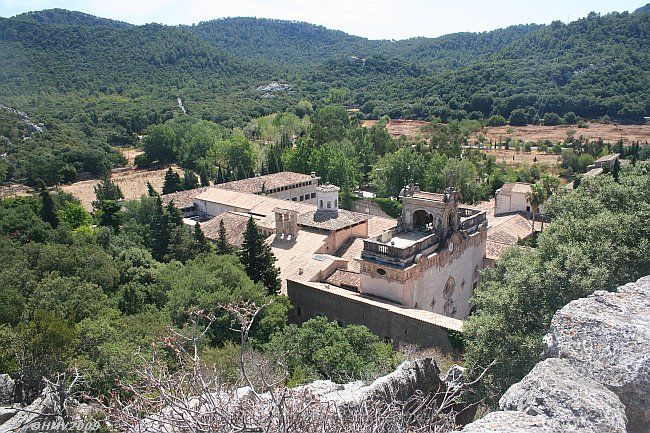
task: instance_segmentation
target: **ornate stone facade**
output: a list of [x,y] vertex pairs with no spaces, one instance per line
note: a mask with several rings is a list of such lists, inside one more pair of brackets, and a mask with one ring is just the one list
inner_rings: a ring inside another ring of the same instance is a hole
[[398,228],[375,238],[364,241],[364,248],[360,262],[360,292],[388,299],[408,307],[423,309],[448,316],[463,319],[470,313],[469,301],[479,280],[479,271],[484,265],[487,232],[485,212],[459,206],[459,194],[451,189],[442,194],[422,192],[416,187],[405,188],[400,198],[404,206],[401,222]]

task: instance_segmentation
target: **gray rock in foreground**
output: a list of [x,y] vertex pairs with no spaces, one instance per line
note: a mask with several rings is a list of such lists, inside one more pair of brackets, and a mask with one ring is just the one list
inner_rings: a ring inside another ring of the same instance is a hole
[[511,387],[502,397],[499,403],[502,410],[520,411],[528,415],[543,415],[552,419],[553,423],[559,423],[568,430],[578,432],[611,433],[626,433],[626,423],[625,408],[616,395],[599,383],[577,373],[574,368],[561,359],[548,359],[537,364],[531,372],[521,381]]
[[628,420],[628,432],[633,433],[647,432],[650,419],[650,277],[644,277],[636,282],[624,285],[615,292],[598,291],[589,297],[572,301],[554,315],[548,334],[544,338],[544,357],[561,358],[575,368],[577,372],[602,384],[615,393],[625,406]]
[[358,404],[369,401],[384,401],[388,402],[394,400],[405,401],[418,391],[425,394],[437,392],[441,385],[440,372],[435,362],[430,358],[404,362],[393,372],[377,379],[365,387],[362,382],[354,382],[343,385],[332,384],[328,392],[323,392],[324,386],[323,380],[300,388],[307,390],[320,397],[321,401],[334,403],[342,406]]
[[52,415],[47,415],[55,413],[55,407],[56,403],[53,394],[49,394],[47,391],[43,391],[42,395],[28,406],[22,409],[18,409],[16,414],[12,416],[9,420],[0,425],[0,432],[8,432],[51,431],[58,431],[55,426],[63,422],[63,418]]
[[466,426],[462,431],[464,433],[565,433],[569,430],[552,422],[548,417],[541,415],[536,416],[528,415],[522,412],[514,411],[500,411],[493,412],[482,418]]

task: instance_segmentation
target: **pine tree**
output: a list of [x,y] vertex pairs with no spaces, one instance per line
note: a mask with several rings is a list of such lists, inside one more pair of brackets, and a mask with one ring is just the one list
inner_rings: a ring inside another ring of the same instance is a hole
[[49,192],[46,188],[44,184],[42,184],[42,189],[40,193],[41,203],[40,216],[43,221],[50,224],[53,228],[57,228],[59,223],[58,216],[56,212],[56,207],[54,202]]
[[253,281],[262,283],[266,289],[268,294],[275,294],[279,293],[280,287],[280,282],[278,278],[279,270],[274,264],[276,260],[269,245],[265,241],[251,216],[248,221],[241,249],[239,253],[239,258],[244,267],[247,274]]
[[100,208],[102,202],[106,200],[111,200],[119,202],[119,200],[125,198],[119,186],[111,181],[109,177],[107,176],[94,187],[94,191],[96,196],[96,200],[92,204],[94,209],[97,210]]
[[198,246],[199,251],[202,253],[210,251],[211,247],[209,242],[201,228],[199,222],[196,222],[194,228],[193,236]]
[[167,194],[173,193],[179,191],[181,188],[181,179],[179,174],[173,171],[170,166],[165,175],[162,193]]
[[220,222],[217,242],[216,249],[218,254],[228,254],[232,253],[232,248],[227,240],[227,235],[225,225],[223,219],[221,219]]

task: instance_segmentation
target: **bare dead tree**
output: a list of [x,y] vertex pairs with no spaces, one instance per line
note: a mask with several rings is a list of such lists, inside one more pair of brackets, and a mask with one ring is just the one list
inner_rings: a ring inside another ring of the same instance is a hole
[[[171,330],[169,336],[155,346],[148,358],[140,353],[141,367],[134,372],[137,379],[134,383],[121,383],[121,392],[116,392],[103,403],[110,429],[125,432],[195,432],[234,433],[253,432],[276,433],[304,432],[359,433],[439,433],[455,429],[454,408],[460,397],[473,383],[427,394],[416,392],[402,402],[390,394],[371,400],[340,404],[322,399],[308,387],[289,388],[283,385],[287,375],[286,366],[253,356],[248,344],[252,327],[261,310],[267,306],[244,302],[220,306],[233,316],[232,329],[240,335],[240,346],[238,363],[244,387],[228,385],[220,381],[216,366],[208,367],[202,363],[198,347],[200,339],[206,334],[214,320],[214,315],[198,310],[190,311],[190,333]],[[170,369],[159,353],[160,345],[175,352],[179,367],[175,370]]]

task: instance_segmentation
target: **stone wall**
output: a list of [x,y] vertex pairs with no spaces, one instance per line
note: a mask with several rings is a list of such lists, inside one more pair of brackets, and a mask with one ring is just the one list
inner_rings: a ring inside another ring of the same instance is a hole
[[549,331],[543,341],[543,358],[524,379],[510,388],[501,398],[499,404],[501,411],[494,412],[464,428],[465,433],[502,432],[558,432],[637,433],[648,432],[650,420],[650,275],[637,281],[620,287],[614,292],[597,291],[589,297],[572,301],[554,315]]
[[[362,325],[368,327],[372,333],[388,341],[392,341],[396,346],[400,344],[413,344],[424,348],[433,347],[439,348],[444,352],[452,351],[447,330],[425,319],[420,319],[393,311],[389,308],[383,308],[382,302],[371,302],[359,296],[359,300],[352,297],[343,297],[336,293],[345,289],[333,288],[329,290],[320,289],[310,284],[287,280],[287,294],[293,306],[289,314],[289,320],[293,323],[299,324],[317,316],[324,316],[333,321],[337,321],[344,326],[350,324]],[[453,322],[462,323],[453,319],[443,318]],[[423,317],[427,312],[422,312]]]

